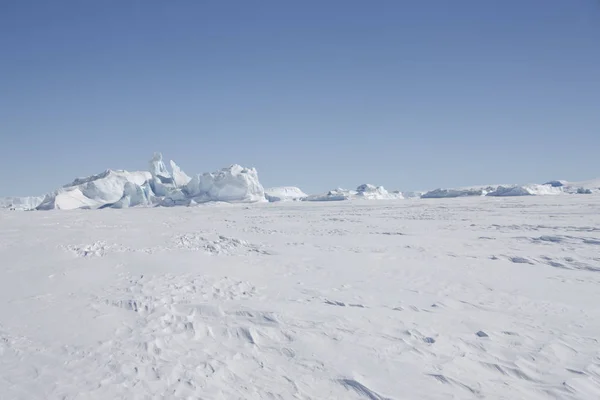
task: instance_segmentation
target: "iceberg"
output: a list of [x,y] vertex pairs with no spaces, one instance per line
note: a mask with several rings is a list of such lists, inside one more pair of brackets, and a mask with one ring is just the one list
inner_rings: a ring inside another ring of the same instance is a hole
[[194,177],[181,191],[197,203],[201,203],[215,201],[245,203],[262,202],[266,201],[264,189],[258,179],[258,175],[256,169],[252,168],[245,168],[239,165],[235,164],[212,173],[205,173]]
[[309,196],[297,187],[287,186],[285,187],[276,187],[265,189],[265,195],[266,199],[270,202],[287,201],[300,201]]

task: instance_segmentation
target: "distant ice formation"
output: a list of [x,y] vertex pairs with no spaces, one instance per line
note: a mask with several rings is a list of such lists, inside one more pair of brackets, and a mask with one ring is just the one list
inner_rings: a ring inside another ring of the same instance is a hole
[[149,170],[132,172],[121,170],[107,170],[99,174],[77,179],[47,195],[34,197],[10,197],[0,198],[0,207],[16,210],[59,210],[164,206],[188,206],[203,203],[245,203],[295,201],[394,200],[408,198],[434,199],[488,196],[492,197],[537,196],[573,194],[583,195],[600,193],[600,179],[580,182],[571,182],[563,180],[550,180],[543,184],[481,186],[462,188],[440,188],[426,192],[389,192],[382,186],[363,184],[352,190],[338,188],[323,194],[308,195],[299,188],[292,186],[273,187],[265,190],[259,180],[257,171],[253,168],[245,168],[236,164],[211,173],[197,174],[190,178],[173,160],[169,162],[170,170],[163,160],[162,154],[156,152],[149,162]]
[[266,199],[270,202],[287,201],[298,201],[304,199],[309,196],[299,188],[290,186],[283,187],[276,187],[265,189],[265,195]]
[[61,209],[59,210],[107,208],[125,208],[139,206],[161,205],[165,206],[188,205],[207,202],[266,202],[264,190],[258,179],[257,170],[234,165],[216,172],[197,175],[192,179],[174,162],[170,161],[171,173],[163,161],[162,153],[155,153],[149,164],[149,171],[129,172],[108,170],[100,174],[78,179],[47,195],[33,207],[42,210]]

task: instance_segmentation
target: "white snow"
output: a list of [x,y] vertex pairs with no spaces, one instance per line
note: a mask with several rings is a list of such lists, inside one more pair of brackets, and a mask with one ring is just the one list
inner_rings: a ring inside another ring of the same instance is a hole
[[173,208],[138,208],[129,210],[15,213],[0,209],[0,398],[17,400],[66,399],[531,399],[597,400],[600,396],[600,334],[600,196],[474,197],[403,202],[360,201],[335,203],[283,202],[268,204],[236,204]]
[[277,187],[269,188],[265,189],[265,196],[269,202],[284,201],[296,201],[301,200],[309,196],[299,188],[290,186],[286,186],[284,187]]

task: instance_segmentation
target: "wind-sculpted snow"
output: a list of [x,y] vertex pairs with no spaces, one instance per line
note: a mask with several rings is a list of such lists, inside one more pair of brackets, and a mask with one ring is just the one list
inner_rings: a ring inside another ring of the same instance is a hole
[[[600,364],[597,353],[600,328],[600,196],[566,196],[480,197],[411,201],[281,202],[258,206],[216,203],[211,206],[49,213],[0,211],[0,399],[199,399],[541,399],[592,400],[600,399]],[[128,185],[132,199],[138,189]]]

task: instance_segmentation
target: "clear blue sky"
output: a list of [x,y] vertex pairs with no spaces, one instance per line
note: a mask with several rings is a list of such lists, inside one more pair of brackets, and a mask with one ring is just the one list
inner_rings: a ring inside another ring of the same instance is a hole
[[189,174],[211,171],[233,163],[257,167],[264,186],[297,185],[311,193],[340,186],[350,188],[366,182],[383,185],[390,189],[425,189],[491,183],[520,183],[559,179],[579,180],[600,177],[600,0],[435,0],[219,1],[42,1],[0,1],[0,167],[2,171],[0,195],[40,195],[76,178],[111,169],[145,169],[154,150],[174,159]]

